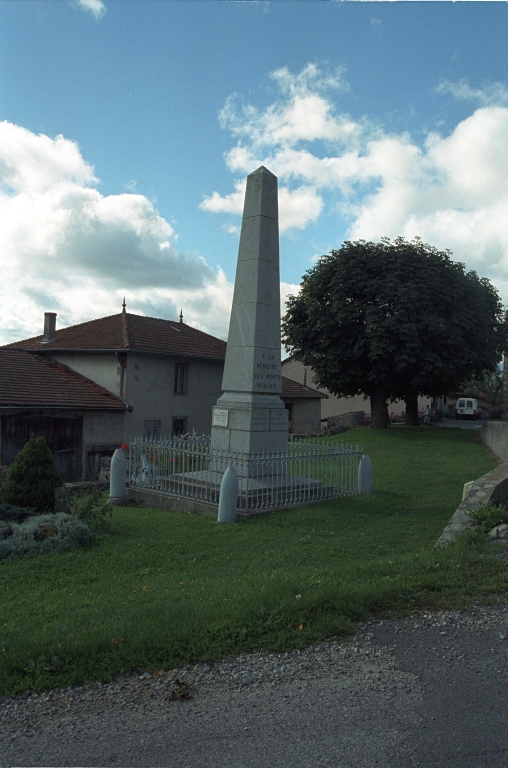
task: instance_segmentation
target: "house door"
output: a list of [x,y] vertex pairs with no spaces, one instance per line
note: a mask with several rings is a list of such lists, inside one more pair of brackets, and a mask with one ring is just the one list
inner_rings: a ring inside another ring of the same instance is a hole
[[111,448],[106,450],[92,450],[87,452],[85,470],[85,480],[95,481],[100,479],[101,465],[101,459],[104,457],[112,457],[115,449]]
[[25,413],[20,413],[13,415],[1,415],[1,431],[2,435],[1,450],[1,463],[11,465],[15,457],[28,441],[33,433],[35,437],[43,436],[54,457],[58,473],[64,482],[73,482],[81,480],[82,421],[82,417],[60,418],[43,414]]

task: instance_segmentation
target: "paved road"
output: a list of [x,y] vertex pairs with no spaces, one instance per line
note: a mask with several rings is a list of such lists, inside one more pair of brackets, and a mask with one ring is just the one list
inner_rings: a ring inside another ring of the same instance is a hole
[[[270,683],[242,687],[196,686],[193,700],[172,701],[154,695],[138,705],[122,703],[120,695],[99,712],[90,705],[89,714],[68,715],[23,733],[7,733],[0,720],[1,767],[66,766],[116,766],[204,768],[412,768],[508,768],[508,704],[506,670],[507,607],[500,606],[475,611],[417,616],[409,619],[360,625],[357,660],[325,670],[317,662],[315,675],[289,680],[273,687]],[[317,649],[308,655],[312,669],[312,656],[323,652]]]
[[450,428],[471,429],[480,430],[484,421],[480,419],[481,420],[464,420],[448,419],[444,419],[440,422],[438,422],[437,426],[445,427]]

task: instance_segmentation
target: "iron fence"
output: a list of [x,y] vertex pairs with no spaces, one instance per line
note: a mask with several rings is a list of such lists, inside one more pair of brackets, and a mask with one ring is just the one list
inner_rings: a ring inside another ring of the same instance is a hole
[[258,510],[289,506],[359,493],[358,482],[358,469],[363,453],[360,447],[312,438],[289,440],[287,452],[273,453],[262,452],[251,454],[211,450],[210,437],[192,434],[174,438],[132,439],[129,448],[129,484],[132,488],[145,489],[180,498],[187,498],[218,505],[222,477],[228,466],[233,466],[237,472],[239,484],[238,510]]

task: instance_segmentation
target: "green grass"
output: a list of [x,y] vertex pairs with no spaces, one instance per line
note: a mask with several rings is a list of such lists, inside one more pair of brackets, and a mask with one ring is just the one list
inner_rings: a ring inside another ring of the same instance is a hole
[[359,443],[372,458],[374,469],[374,493],[266,515],[232,525],[219,525],[211,518],[150,508],[118,508],[92,548],[0,563],[0,695],[98,680],[128,671],[166,669],[200,660],[211,660],[242,651],[290,649],[348,632],[359,621],[371,616],[398,616],[422,608],[466,607],[476,600],[486,602],[506,599],[506,567],[493,554],[497,548],[473,532],[462,536],[458,542],[437,551],[433,546],[461,499],[463,484],[491,470],[495,465],[472,431],[399,427],[380,432],[359,428],[346,433],[347,442]]

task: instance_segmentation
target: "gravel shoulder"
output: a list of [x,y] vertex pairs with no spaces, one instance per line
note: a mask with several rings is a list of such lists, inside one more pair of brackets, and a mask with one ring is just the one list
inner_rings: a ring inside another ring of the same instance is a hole
[[262,768],[301,765],[306,766],[414,768],[506,768],[508,762],[506,727],[508,720],[507,664],[508,608],[506,601],[493,607],[477,607],[472,610],[417,614],[407,619],[359,624],[356,634],[343,642],[333,640],[292,654],[250,654],[208,665],[199,664],[181,669],[123,676],[106,685],[94,684],[16,699],[0,698],[0,764],[2,768],[49,766],[137,766]]

